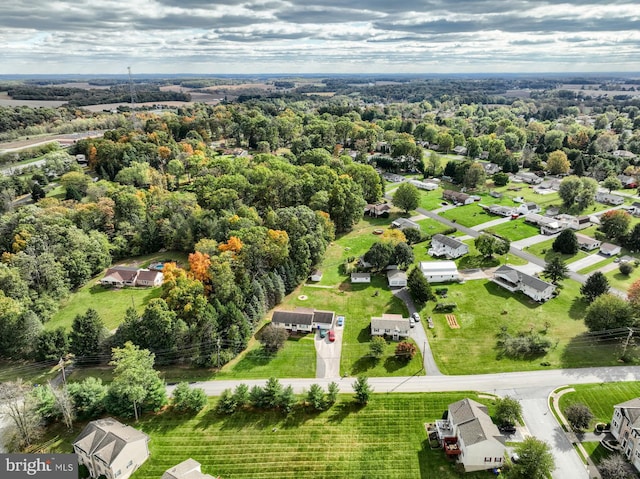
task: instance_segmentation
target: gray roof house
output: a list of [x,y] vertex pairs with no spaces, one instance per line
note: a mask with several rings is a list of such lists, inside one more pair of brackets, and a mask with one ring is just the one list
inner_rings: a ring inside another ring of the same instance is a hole
[[465,472],[484,470],[498,468],[503,465],[506,450],[505,445],[505,439],[489,416],[487,407],[469,398],[465,398],[449,405],[446,419],[436,421],[436,425],[439,439],[447,455],[457,457],[459,462],[464,466]]
[[628,401],[615,405],[611,422],[611,433],[620,444],[622,452],[638,471],[640,471],[640,398],[635,398]]
[[371,274],[369,273],[351,273],[350,277],[351,283],[370,283],[371,281]]
[[108,479],[126,479],[146,461],[149,456],[148,442],[149,438],[146,434],[140,431],[111,418],[106,418],[90,422],[82,431],[73,444],[73,448],[78,457],[79,463],[86,466],[91,477],[96,478],[103,475]]
[[601,246],[601,241],[595,239],[582,234],[577,233],[576,238],[578,242],[579,247],[584,250],[590,251],[596,249]]
[[310,308],[305,308],[297,307],[292,311],[278,310],[273,312],[272,319],[272,324],[277,327],[281,327],[292,332],[311,332],[315,327],[325,329],[330,329],[333,323],[335,313],[331,311],[323,311]]
[[504,217],[508,217],[514,214],[516,210],[512,207],[505,206],[499,205],[492,205],[488,207],[488,211],[493,214],[499,215]]
[[219,479],[219,476],[215,477],[201,472],[201,464],[193,459],[190,458],[165,471],[165,472],[161,477],[161,479]]
[[402,287],[407,286],[407,274],[403,271],[398,269],[388,270],[387,275],[388,283],[389,287]]
[[409,228],[420,229],[420,225],[413,221],[409,219],[403,218],[398,218],[391,223],[391,227],[396,228],[403,230],[407,228]]
[[469,248],[467,244],[457,239],[440,234],[437,234],[432,237],[430,250],[428,250],[428,254],[435,257],[445,257],[448,259],[454,259],[469,253]]
[[556,286],[531,275],[522,272],[508,265],[503,265],[496,270],[492,279],[493,282],[506,289],[513,292],[520,291],[536,301],[545,301],[551,298],[556,288]]
[[409,337],[410,323],[409,318],[405,318],[400,314],[382,314],[382,317],[371,317],[371,336],[382,336],[386,335],[392,337],[392,339],[397,340],[403,337]]
[[605,204],[616,205],[620,205],[624,203],[624,197],[614,194],[600,191],[596,193],[595,198],[596,201]]
[[618,255],[621,251],[621,247],[617,245],[609,243],[602,243],[600,246],[600,254],[607,256],[613,256]]
[[540,213],[541,209],[536,203],[532,202],[526,202],[528,203],[520,204],[516,210],[519,214],[526,215],[536,213]]

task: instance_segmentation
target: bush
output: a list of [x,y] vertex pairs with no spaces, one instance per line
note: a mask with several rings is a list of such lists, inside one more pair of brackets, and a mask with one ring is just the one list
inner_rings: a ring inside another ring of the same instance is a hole
[[444,296],[447,295],[448,291],[448,288],[436,288],[435,290],[435,294],[440,296]]
[[288,332],[283,328],[277,327],[272,324],[269,324],[260,332],[259,339],[265,350],[271,353],[277,352],[285,343],[288,338]]
[[173,407],[176,411],[194,413],[198,412],[206,406],[207,402],[207,396],[203,389],[197,388],[190,388],[188,383],[182,381],[175,389],[173,393]]
[[576,403],[567,407],[563,414],[574,430],[579,431],[587,429],[594,417],[589,407],[581,403]]
[[521,332],[513,336],[504,329],[498,336],[497,346],[503,356],[514,359],[522,359],[535,357],[545,355],[552,344],[551,340],[538,333],[530,332]]
[[415,344],[408,342],[404,341],[397,344],[395,351],[395,357],[399,360],[405,362],[409,362],[415,355],[417,351]]
[[633,267],[631,263],[627,262],[621,262],[619,266],[619,270],[622,275],[628,276],[632,273],[633,269]]
[[442,312],[446,313],[454,311],[458,304],[454,303],[437,303],[435,307],[434,308],[434,312]]
[[104,401],[107,394],[107,386],[102,383],[100,378],[89,377],[81,382],[68,384],[68,390],[74,402],[77,417],[81,420],[90,420],[98,417],[104,413],[105,409]]
[[373,358],[377,360],[383,356],[387,343],[383,336],[374,336],[371,340],[369,347],[370,353]]

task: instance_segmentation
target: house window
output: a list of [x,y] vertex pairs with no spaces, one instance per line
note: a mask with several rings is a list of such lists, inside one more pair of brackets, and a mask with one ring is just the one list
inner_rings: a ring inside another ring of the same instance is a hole
[[117,477],[121,475],[121,471],[119,468],[118,472],[117,470],[114,477]]
[[502,462],[503,460],[503,458],[501,457],[496,457],[495,459],[494,457],[494,462]]
[[126,467],[129,468],[133,465],[133,462],[134,461],[130,460]]
[[484,460],[484,462],[492,462],[492,458],[490,457],[485,457]]

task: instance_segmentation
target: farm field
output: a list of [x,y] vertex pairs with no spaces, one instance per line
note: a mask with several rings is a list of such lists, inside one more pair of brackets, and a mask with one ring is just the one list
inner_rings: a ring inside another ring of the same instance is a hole
[[[150,458],[131,478],[136,479],[157,479],[169,468],[190,457],[201,463],[203,472],[229,479],[294,479],[364,477],[372,479],[404,479],[409,477],[427,479],[475,479],[495,477],[489,472],[461,473],[445,458],[442,450],[430,450],[423,423],[439,419],[450,403],[468,397],[488,405],[492,413],[491,402],[472,393],[454,393],[406,394],[373,394],[366,408],[356,407],[350,396],[342,395],[330,410],[318,413],[298,407],[287,416],[271,411],[260,412],[240,411],[230,416],[218,416],[213,410],[216,400],[211,397],[208,408],[193,417],[174,414],[163,414],[144,417],[135,426],[150,435]],[[51,439],[52,452],[67,452],[84,424],[79,424],[69,432],[62,425],[52,430],[44,440]]]
[[[476,374],[496,372],[535,370],[549,368],[573,368],[578,367],[616,365],[618,343],[597,343],[587,336],[583,318],[586,304],[578,298],[580,284],[570,280],[565,280],[559,296],[543,304],[538,304],[520,293],[514,294],[487,280],[475,280],[460,284],[445,285],[449,290],[446,302],[456,302],[457,307],[453,313],[461,327],[457,329],[449,328],[444,314],[433,313],[433,302],[421,311],[424,317],[431,315],[436,325],[429,335],[430,345],[439,368],[445,374]],[[551,339],[553,344],[545,356],[519,360],[501,357],[496,348],[496,336],[504,325],[511,334],[532,330],[544,334]]]

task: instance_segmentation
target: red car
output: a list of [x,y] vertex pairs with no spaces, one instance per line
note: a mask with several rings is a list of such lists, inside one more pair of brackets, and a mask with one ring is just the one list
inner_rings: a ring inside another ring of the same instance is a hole
[[335,332],[333,330],[329,330],[328,337],[330,342],[334,342],[335,340]]

